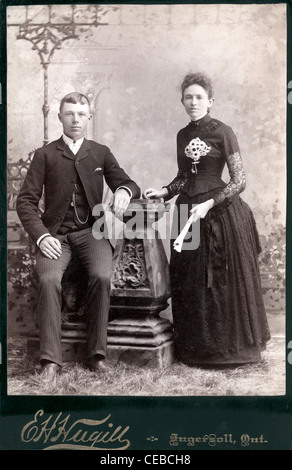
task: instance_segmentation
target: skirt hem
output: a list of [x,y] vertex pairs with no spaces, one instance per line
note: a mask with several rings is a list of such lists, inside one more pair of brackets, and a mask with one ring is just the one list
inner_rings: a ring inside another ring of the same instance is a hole
[[257,363],[261,361],[261,351],[265,348],[258,346],[248,346],[238,352],[227,352],[224,354],[216,355],[212,355],[204,357],[200,357],[194,353],[188,352],[178,354],[177,357],[178,361],[183,363],[187,365],[219,365],[241,365],[251,363]]

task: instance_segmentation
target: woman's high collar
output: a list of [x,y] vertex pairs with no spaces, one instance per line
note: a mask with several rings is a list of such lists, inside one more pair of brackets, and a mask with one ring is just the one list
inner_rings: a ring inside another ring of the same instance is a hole
[[190,121],[189,126],[192,128],[196,128],[203,124],[205,124],[211,120],[209,113],[207,113],[207,114],[197,120],[193,121],[195,120]]

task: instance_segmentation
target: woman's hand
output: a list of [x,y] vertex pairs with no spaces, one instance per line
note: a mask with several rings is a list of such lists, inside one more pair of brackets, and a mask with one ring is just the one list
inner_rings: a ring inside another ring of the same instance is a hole
[[168,191],[165,187],[161,190],[157,190],[152,188],[149,188],[144,191],[144,193],[145,197],[149,199],[157,199],[164,198],[168,196]]
[[39,247],[42,253],[47,257],[51,259],[58,259],[61,254],[62,250],[61,249],[61,245],[60,241],[56,238],[52,236],[45,236],[47,237],[43,238],[39,244]]
[[205,218],[205,217],[210,209],[214,206],[214,200],[212,199],[210,199],[206,201],[197,205],[192,209],[190,210],[191,214],[195,214],[197,220],[198,219]]

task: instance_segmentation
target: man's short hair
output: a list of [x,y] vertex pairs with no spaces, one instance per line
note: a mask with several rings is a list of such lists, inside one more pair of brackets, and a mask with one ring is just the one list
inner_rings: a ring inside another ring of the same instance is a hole
[[78,92],[71,92],[63,97],[60,103],[60,113],[62,109],[64,103],[71,103],[78,104],[76,103],[86,104],[90,107],[90,103],[88,97],[85,95]]

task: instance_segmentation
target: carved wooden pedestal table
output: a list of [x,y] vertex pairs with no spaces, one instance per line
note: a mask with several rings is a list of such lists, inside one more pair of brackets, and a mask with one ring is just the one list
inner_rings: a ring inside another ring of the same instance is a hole
[[170,295],[169,267],[162,240],[163,233],[159,233],[153,226],[155,222],[161,219],[168,210],[168,206],[159,202],[142,200],[132,201],[124,217],[125,226],[123,236],[117,243],[114,254],[112,280],[111,313],[112,319],[109,324],[108,333],[108,357],[114,361],[121,361],[149,367],[161,367],[173,362],[173,338],[172,325],[170,321],[160,317],[159,313],[167,308]]

